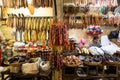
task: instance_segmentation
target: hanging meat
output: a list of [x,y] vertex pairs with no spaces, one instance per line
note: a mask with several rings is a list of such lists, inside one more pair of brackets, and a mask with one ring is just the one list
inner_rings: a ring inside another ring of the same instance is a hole
[[25,8],[29,6],[28,5],[27,0],[24,0],[24,6]]
[[31,41],[31,32],[32,31],[28,30],[27,35],[27,40],[30,41]]
[[50,53],[50,57],[49,58],[51,59],[49,59],[51,63],[51,67],[54,68],[56,68],[58,70],[62,69],[63,65],[63,56],[58,54],[57,51],[52,52]]
[[[16,18],[12,15],[14,14],[10,14],[8,15],[7,24],[8,26],[14,28],[12,27],[17,27],[15,23],[14,24],[14,20],[16,22],[14,19]],[[14,26],[12,25],[15,24]]]
[[31,41],[37,41],[37,32],[34,30],[32,30],[31,33]]
[[31,18],[28,18],[28,22],[26,23],[28,31],[29,30],[31,29]]
[[28,31],[26,29],[24,32],[23,38],[24,36],[24,41],[28,41]]
[[48,7],[49,5],[49,0],[45,0],[47,1],[44,1],[45,7]]
[[42,17],[40,21],[39,30],[41,31],[44,23],[44,19]]
[[9,16],[7,20],[6,21],[8,26],[14,28],[12,27],[16,28],[16,30],[17,32],[15,33],[19,34],[19,38],[20,37],[19,39],[17,35],[16,38],[16,40],[25,41],[36,41],[38,40],[45,44],[46,44],[46,39],[48,39],[48,31],[50,30],[50,26],[53,22],[53,19],[51,18],[46,17],[48,18],[43,17],[45,18],[33,17],[27,17],[25,18],[23,14],[19,14],[19,16],[17,16],[14,14],[10,14],[7,16]]
[[39,31],[39,27],[40,23],[39,25],[40,21],[39,23],[40,19],[38,17],[36,20],[36,30]]
[[4,7],[6,7],[7,3],[6,0],[2,0],[3,6]]
[[[16,8],[25,7],[23,8],[27,7],[31,8],[29,7],[33,8],[29,11],[32,12],[34,6],[35,7],[37,8],[42,7],[52,7],[53,3],[53,0],[2,0],[3,6],[3,7]],[[30,5],[31,4],[33,5]]]
[[16,0],[16,7],[19,8],[20,8],[20,4],[19,0]]
[[19,25],[18,20],[19,20],[17,16],[15,15],[13,15],[13,27],[17,28]]
[[28,30],[28,20],[30,19],[26,18],[25,19],[25,30]]
[[50,30],[50,41],[52,45],[58,45],[67,46],[65,45],[69,44],[68,38],[67,27],[64,23],[53,23]]
[[22,20],[22,31],[26,30],[25,29],[25,18],[23,14],[21,14]]
[[33,3],[36,8],[40,7],[41,3],[41,0],[34,0],[34,2]]
[[53,0],[49,0],[49,7],[53,7]]

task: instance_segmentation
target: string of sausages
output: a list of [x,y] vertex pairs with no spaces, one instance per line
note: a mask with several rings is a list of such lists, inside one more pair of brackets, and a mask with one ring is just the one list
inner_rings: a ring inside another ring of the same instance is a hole
[[51,53],[50,56],[50,60],[52,68],[56,68],[57,70],[61,70],[63,66],[63,55],[59,55],[58,52],[55,51]]
[[57,23],[53,23],[50,30],[50,41],[52,45],[57,45],[66,46],[69,42],[68,37],[67,26],[63,23],[59,22]]

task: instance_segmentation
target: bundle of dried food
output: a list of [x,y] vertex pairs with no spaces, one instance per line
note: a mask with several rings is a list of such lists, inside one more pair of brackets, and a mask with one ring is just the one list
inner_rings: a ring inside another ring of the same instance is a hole
[[68,36],[67,27],[64,23],[60,22],[52,24],[50,31],[50,41],[52,45],[60,46],[64,46],[66,48],[68,46],[69,42]]

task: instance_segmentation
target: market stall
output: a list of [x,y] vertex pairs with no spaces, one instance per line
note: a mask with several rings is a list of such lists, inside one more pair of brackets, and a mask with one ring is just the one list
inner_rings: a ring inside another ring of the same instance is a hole
[[[1,0],[2,17],[0,23],[0,32],[1,30],[0,39],[0,65],[1,65],[0,69],[2,80],[6,80],[8,78],[11,80],[51,80],[83,80],[92,79],[96,80],[97,79],[108,80],[112,79],[115,80],[119,80],[120,48],[119,38],[120,34],[119,31],[120,27],[120,14],[117,8],[118,4],[117,0],[64,0],[60,1],[54,0],[46,0],[48,1],[40,0],[24,0],[22,3],[22,0]],[[100,45],[99,47],[94,44],[94,39],[100,41]],[[92,47],[91,43],[93,44]],[[4,76],[7,75],[7,77]]]

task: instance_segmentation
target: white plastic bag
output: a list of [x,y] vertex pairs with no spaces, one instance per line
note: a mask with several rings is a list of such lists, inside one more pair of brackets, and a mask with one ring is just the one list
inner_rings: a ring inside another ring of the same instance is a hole
[[89,50],[90,50],[92,55],[104,55],[104,53],[102,49],[94,46],[90,47]]
[[42,61],[41,60],[40,65],[41,70],[46,71],[48,71],[50,68],[50,61]]
[[117,49],[118,50],[120,49],[116,46],[118,45],[112,44],[111,45],[103,46],[101,47],[104,52],[108,54],[113,55],[115,52],[116,54]]

